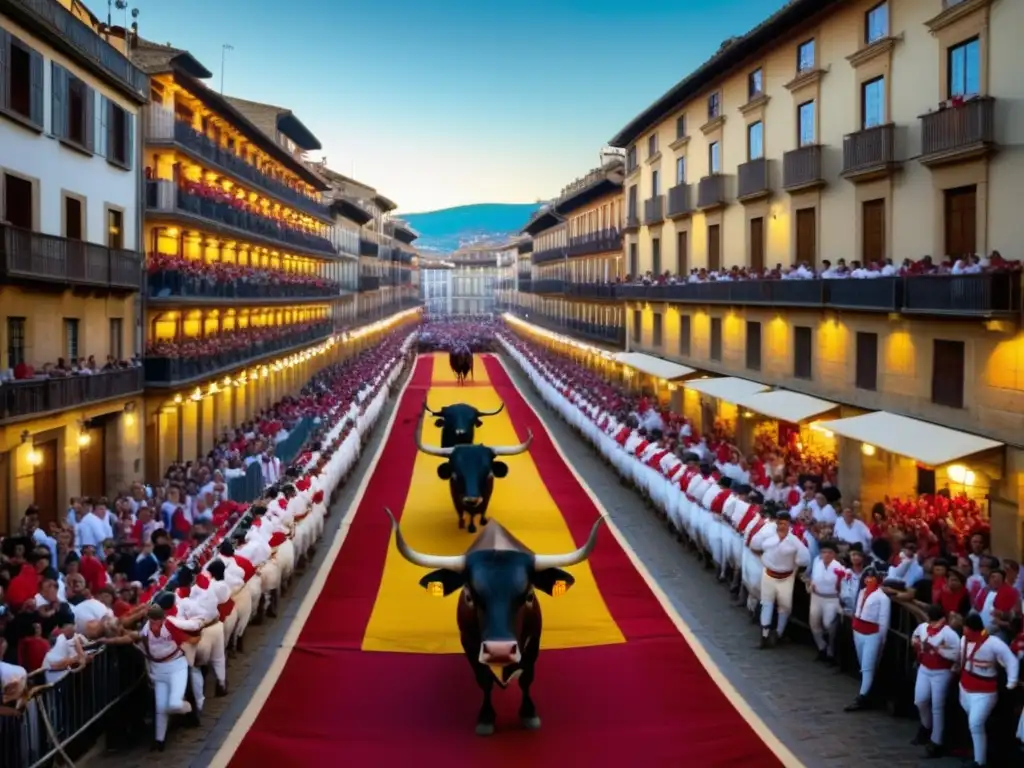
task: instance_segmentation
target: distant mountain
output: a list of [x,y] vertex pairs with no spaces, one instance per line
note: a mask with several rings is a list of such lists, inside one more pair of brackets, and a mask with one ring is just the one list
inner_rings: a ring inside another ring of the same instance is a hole
[[428,212],[405,214],[400,215],[421,235],[415,244],[419,249],[446,252],[450,252],[463,245],[484,241],[506,239],[518,233],[536,210],[540,207],[540,203],[512,204],[483,203],[455,207]]

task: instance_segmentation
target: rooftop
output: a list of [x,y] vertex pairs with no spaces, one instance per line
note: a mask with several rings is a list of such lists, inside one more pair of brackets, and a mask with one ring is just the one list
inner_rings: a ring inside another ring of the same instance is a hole
[[304,151],[322,150],[321,143],[290,109],[234,97],[225,97],[231,104],[270,137],[275,139],[279,131]]

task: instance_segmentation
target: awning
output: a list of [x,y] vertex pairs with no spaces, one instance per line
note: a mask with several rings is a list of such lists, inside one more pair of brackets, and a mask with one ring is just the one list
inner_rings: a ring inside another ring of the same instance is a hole
[[646,374],[662,379],[671,380],[680,378],[694,373],[695,369],[649,355],[640,353],[622,352],[614,355],[615,361]]
[[963,457],[1002,446],[999,442],[883,411],[879,411],[843,419],[821,422],[817,426],[847,438],[874,445],[892,453],[908,457],[928,466],[937,467]]
[[698,379],[685,382],[684,387],[718,398],[730,403],[734,403],[751,395],[769,389],[765,385],[744,379],[729,377]]
[[839,404],[791,391],[775,390],[771,391],[756,393],[734,400],[735,404],[773,419],[797,424],[838,407]]

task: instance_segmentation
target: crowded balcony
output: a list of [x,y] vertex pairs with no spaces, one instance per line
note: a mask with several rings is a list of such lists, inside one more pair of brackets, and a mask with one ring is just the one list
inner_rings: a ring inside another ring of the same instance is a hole
[[768,160],[762,157],[739,165],[737,171],[737,199],[744,202],[760,199],[770,195],[771,191],[769,184]]
[[843,166],[842,175],[849,180],[857,182],[886,176],[899,166],[896,156],[895,141],[895,125],[891,123],[864,129],[844,136],[843,149]]
[[685,184],[679,184],[669,189],[668,194],[667,217],[674,220],[689,216],[692,212],[691,196],[690,185]]
[[142,277],[141,259],[137,253],[84,241],[40,233],[0,224],[0,281],[9,283],[20,282],[47,283],[60,286],[134,292],[141,289]]
[[145,139],[151,145],[168,144],[182,150],[204,165],[228,174],[237,181],[254,188],[289,205],[293,205],[312,215],[331,221],[333,217],[330,208],[305,189],[309,186],[294,178],[290,179],[272,162],[265,163],[260,167],[245,159],[231,147],[201,131],[171,110],[159,105],[146,106],[144,124],[146,128]]
[[302,299],[315,300],[340,296],[343,291],[353,289],[313,272],[300,272],[266,266],[262,267],[218,261],[212,262],[156,253],[147,258],[147,295],[150,301],[159,303],[204,302],[214,303],[229,300],[252,300],[262,302],[286,302]]
[[590,255],[615,251],[620,251],[622,247],[622,239],[620,231],[613,228],[609,228],[570,238],[567,253],[569,257]]
[[647,227],[662,223],[664,219],[664,199],[662,195],[656,195],[644,201],[644,223]]
[[567,281],[562,279],[546,278],[541,279],[534,279],[532,282],[532,292],[539,294],[554,294],[563,292]]
[[726,205],[725,182],[725,176],[721,174],[714,174],[701,178],[698,183],[697,209],[704,211],[712,210]]
[[186,336],[179,334],[172,338],[154,340],[147,346],[144,360],[146,386],[164,386],[179,385],[203,378],[221,374],[273,354],[291,351],[323,340],[332,334],[333,322],[327,318],[288,324],[271,323],[228,330],[217,330],[198,336]]
[[540,264],[549,263],[562,260],[566,257],[567,249],[563,246],[557,246],[540,250],[535,250],[531,257],[534,264]]
[[789,192],[797,192],[821,186],[825,183],[822,171],[822,145],[807,145],[794,150],[788,151],[783,154],[783,188]]
[[922,140],[922,151],[919,160],[923,165],[934,166],[961,161],[988,154],[995,146],[995,99],[988,97],[977,97],[969,100],[955,99],[941,105],[939,110],[921,116]]
[[68,364],[62,360],[55,364],[46,364],[39,369],[23,364],[15,368],[12,379],[0,382],[0,424],[48,413],[64,411],[112,399],[131,396],[143,390],[143,370],[141,366],[123,361],[108,360],[106,366],[100,367],[90,358],[91,362],[83,360]]
[[330,240],[318,232],[326,228],[294,216],[285,216],[279,207],[253,193],[248,193],[228,181],[190,180],[179,175],[177,182],[165,179],[146,179],[145,202],[148,215],[154,218],[168,215],[188,221],[195,221],[197,226],[208,228],[212,226],[218,230],[250,239],[258,238],[266,242],[321,255],[337,256],[337,253]]

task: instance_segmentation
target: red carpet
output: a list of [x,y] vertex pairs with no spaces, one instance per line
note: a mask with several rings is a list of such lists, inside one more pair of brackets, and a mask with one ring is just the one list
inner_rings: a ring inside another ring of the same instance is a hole
[[[608,607],[627,640],[625,644],[541,652],[533,694],[544,728],[528,733],[517,727],[518,687],[496,692],[498,734],[483,740],[472,733],[481,698],[465,659],[459,656],[361,652],[360,647],[375,602],[390,537],[389,525],[381,507],[402,510],[415,457],[414,432],[425,390],[430,386],[433,360],[420,358],[398,410],[397,419],[344,546],[272,693],[232,759],[231,766],[289,765],[404,766],[415,768],[558,766],[750,767],[765,768],[782,765],[718,689],[610,533],[605,530],[589,563]],[[535,437],[530,451],[576,540],[581,544],[599,514],[556,452],[535,413],[521,397],[498,360],[484,359],[491,383],[501,397],[522,439],[530,428]],[[454,603],[443,607],[452,614],[452,633],[456,632]]]

